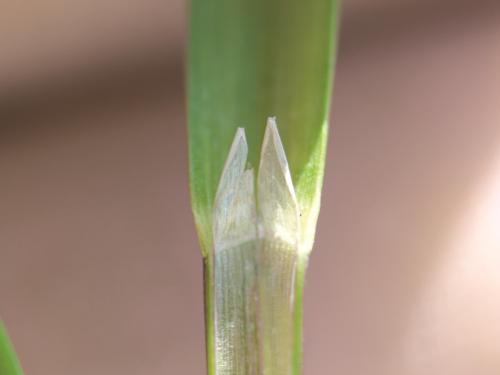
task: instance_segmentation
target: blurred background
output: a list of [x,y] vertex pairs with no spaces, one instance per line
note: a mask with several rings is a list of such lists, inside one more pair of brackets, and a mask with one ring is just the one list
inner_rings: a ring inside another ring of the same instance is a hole
[[[27,375],[71,375],[205,374],[201,259],[189,206],[184,85],[185,3],[181,0],[48,0],[3,2],[0,17],[0,314],[7,324]],[[331,132],[322,210],[317,239],[308,274],[305,305],[305,374],[382,375],[500,375],[500,1],[490,0],[345,0],[332,108]]]

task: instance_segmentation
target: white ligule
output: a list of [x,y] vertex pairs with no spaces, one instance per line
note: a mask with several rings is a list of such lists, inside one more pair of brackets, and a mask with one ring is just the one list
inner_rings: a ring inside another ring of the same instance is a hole
[[248,148],[243,128],[238,129],[223,170],[215,200],[213,224],[214,254],[215,355],[217,375],[290,375],[293,346],[293,305],[295,272],[298,252],[299,218],[298,206],[287,161],[275,120],[270,118],[267,124],[262,148],[257,182],[252,169],[246,169]]

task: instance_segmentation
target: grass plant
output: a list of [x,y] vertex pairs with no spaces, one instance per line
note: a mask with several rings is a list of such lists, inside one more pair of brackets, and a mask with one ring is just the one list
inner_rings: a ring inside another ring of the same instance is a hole
[[336,0],[191,0],[190,11],[188,53],[188,112],[191,200],[204,263],[206,332],[208,375],[297,375],[301,373],[302,343],[302,299],[306,267],[313,245],[319,208],[327,139],[329,105],[337,35],[338,5]]

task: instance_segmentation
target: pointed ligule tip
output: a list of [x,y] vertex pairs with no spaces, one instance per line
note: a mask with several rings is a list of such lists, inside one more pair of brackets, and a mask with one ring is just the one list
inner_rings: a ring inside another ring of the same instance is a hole
[[219,182],[218,190],[216,196],[220,193],[221,189],[223,189],[226,184],[225,183],[231,175],[235,178],[244,171],[246,163],[248,152],[248,146],[246,138],[245,131],[243,128],[238,128],[236,132],[231,146],[223,168],[223,170]]
[[277,141],[281,145],[281,141],[279,135],[277,126],[276,119],[275,117],[268,117],[264,137],[262,149],[262,153],[264,153],[265,152],[267,147],[269,147],[269,142],[271,142],[272,141],[275,145]]
[[268,117],[267,122],[267,127],[272,127],[277,128],[276,117],[272,116],[273,117]]
[[[279,134],[276,118],[277,117],[269,117],[267,121],[266,132],[265,137],[272,139],[273,143],[274,143],[276,148],[281,148],[279,149],[283,150],[283,147],[280,135]],[[284,150],[283,153],[284,155]]]
[[246,136],[245,129],[242,127],[238,127],[235,134],[235,138],[234,141],[239,140],[241,139],[245,144],[246,142]]
[[265,137],[272,137],[272,140],[276,143],[282,145],[281,139],[279,135],[276,117],[269,117],[267,121],[266,132]]
[[230,150],[227,160],[228,161],[232,160],[233,159],[235,155],[244,155],[246,160],[246,157],[248,153],[248,146],[246,138],[246,134],[244,128],[239,127],[236,132]]
[[255,204],[254,181],[253,169],[246,169],[248,151],[248,147],[245,132],[243,128],[238,128],[235,135],[220,178],[214,204],[213,219],[213,235],[215,247],[219,249],[224,248],[239,241],[245,241],[249,238],[255,238],[255,233],[251,231],[255,226]]
[[[262,153],[272,151],[276,154],[278,158],[280,163],[284,169],[288,170],[288,164],[283,144],[280,137],[277,124],[275,117],[268,117],[267,123],[262,150]],[[270,151],[269,147],[272,147]]]
[[268,119],[261,152],[259,172],[257,180],[259,209],[262,222],[263,236],[267,238],[278,238],[282,241],[295,246],[298,240],[299,227],[298,212],[298,206],[289,168],[284,149],[279,134],[275,118],[272,117]]
[[272,160],[277,160],[279,165],[279,169],[286,182],[287,185],[294,199],[295,199],[295,191],[292,180],[288,162],[286,156],[283,144],[280,137],[277,124],[276,117],[269,117],[268,119],[261,152],[260,169],[266,169],[266,164],[273,163]]

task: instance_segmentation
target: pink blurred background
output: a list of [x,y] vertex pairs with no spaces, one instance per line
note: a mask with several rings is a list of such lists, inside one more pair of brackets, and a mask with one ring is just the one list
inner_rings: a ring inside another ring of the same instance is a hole
[[[8,326],[27,375],[71,375],[201,374],[205,372],[202,301],[201,259],[189,206],[183,69],[185,4],[180,0],[51,0],[3,3],[0,20],[0,314]],[[308,273],[305,306],[305,374],[378,375],[499,375],[500,363],[500,2],[485,0],[345,0],[331,119],[331,135],[322,208],[316,245]]]

